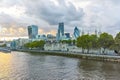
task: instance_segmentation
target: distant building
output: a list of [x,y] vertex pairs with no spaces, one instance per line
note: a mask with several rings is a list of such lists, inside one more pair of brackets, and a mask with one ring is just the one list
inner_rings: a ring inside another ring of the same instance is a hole
[[47,39],[46,35],[42,34],[44,35],[38,35],[37,34],[36,39],[43,40],[47,40]]
[[65,33],[66,38],[69,39],[70,39],[70,33]]
[[56,43],[57,42],[49,43],[49,42],[44,45],[44,50],[53,51],[67,51],[68,50],[67,45],[68,47],[68,44]]
[[55,37],[51,34],[47,34],[47,38],[52,38]]
[[13,49],[20,49],[24,47],[24,43],[25,44],[33,41],[30,39],[19,38],[19,39],[14,40],[12,41],[10,46],[12,50]]
[[64,23],[62,22],[63,23],[59,23],[57,35],[57,39],[58,41],[62,39],[60,38],[64,36]]
[[73,34],[76,40],[80,35],[80,31],[76,26],[74,29],[74,33]]
[[12,49],[16,49],[16,47],[17,45],[15,40],[13,40],[10,45],[11,50]]
[[29,39],[35,39],[38,34],[38,26],[34,25],[30,25],[29,27],[28,25],[28,33]]

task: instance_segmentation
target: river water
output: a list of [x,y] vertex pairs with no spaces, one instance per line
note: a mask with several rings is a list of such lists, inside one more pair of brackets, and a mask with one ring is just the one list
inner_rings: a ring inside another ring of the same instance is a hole
[[120,80],[120,63],[104,62],[88,60],[74,59],[76,58],[69,58],[57,56],[53,56],[37,54],[31,53],[33,54],[22,52],[18,52],[4,53],[0,52],[0,80]]

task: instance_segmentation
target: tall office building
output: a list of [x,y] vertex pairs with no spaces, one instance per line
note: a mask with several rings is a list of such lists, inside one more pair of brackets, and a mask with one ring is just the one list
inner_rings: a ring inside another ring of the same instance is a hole
[[76,26],[74,29],[74,34],[73,32],[75,39],[79,37],[80,35],[80,31]]
[[64,35],[64,23],[62,22],[63,23],[59,23],[57,36],[57,40],[61,40],[61,37],[65,36]]
[[38,34],[38,26],[34,25],[30,25],[29,27],[28,25],[28,33],[29,39],[35,39]]

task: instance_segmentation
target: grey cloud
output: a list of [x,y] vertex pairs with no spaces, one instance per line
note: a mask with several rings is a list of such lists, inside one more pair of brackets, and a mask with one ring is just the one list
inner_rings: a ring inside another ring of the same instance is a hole
[[5,24],[16,23],[16,20],[11,16],[7,14],[3,13],[0,14],[0,20],[1,18],[0,23],[1,24]]
[[31,6],[31,8],[26,8],[28,9],[27,12],[28,13],[31,15],[37,16],[37,17],[41,18],[46,21],[51,25],[55,25],[59,23],[60,22],[65,22],[67,24],[73,21],[80,21],[84,15],[83,9],[79,8],[81,9],[77,10],[76,9],[74,5],[70,3],[67,5],[66,5],[65,1],[61,0],[63,1],[58,1],[59,5],[56,5],[52,2],[47,0],[45,1],[37,1],[39,2],[35,5],[32,3],[31,3],[27,6]]
[[[21,16],[19,19],[9,15],[5,14],[4,13],[0,14],[0,19],[1,19],[0,23],[5,27],[10,27],[9,23],[10,24],[15,23],[16,28],[21,27],[25,29],[27,25],[35,24],[39,26],[40,29],[44,29],[45,32],[48,32],[53,29],[57,29],[59,21],[60,22],[64,22],[66,31],[71,32],[73,32],[74,26],[78,26],[80,29],[82,28],[86,30],[87,31],[89,30],[94,31],[97,26],[97,28],[99,27],[104,31],[114,34],[120,30],[119,24],[120,22],[120,15],[119,17],[120,9],[120,0],[70,0],[73,2],[75,1],[80,3],[83,2],[89,1],[91,3],[86,6],[86,7],[82,9],[83,8],[76,9],[76,5],[70,2],[67,1],[69,0],[56,0],[58,3],[58,5],[55,4],[49,0],[1,0],[0,7],[8,7],[12,6],[17,5],[24,7],[25,7],[26,11],[25,16]],[[26,34],[28,33],[21,34],[23,33],[19,33],[22,35]]]

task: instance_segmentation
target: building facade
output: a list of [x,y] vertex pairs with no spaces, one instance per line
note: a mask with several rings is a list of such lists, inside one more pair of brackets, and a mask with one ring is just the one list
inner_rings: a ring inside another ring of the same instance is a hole
[[57,40],[61,40],[61,37],[65,36],[64,35],[64,23],[62,22],[63,23],[59,23],[57,35]]
[[80,31],[76,26],[74,29],[74,33],[73,34],[75,39],[77,39],[80,35]]
[[35,39],[38,34],[38,26],[34,25],[30,25],[29,27],[28,25],[28,33],[29,39]]
[[69,39],[70,39],[70,33],[65,33],[66,38]]

